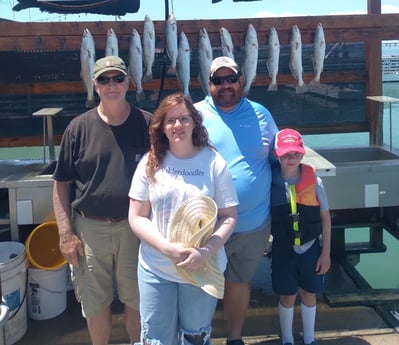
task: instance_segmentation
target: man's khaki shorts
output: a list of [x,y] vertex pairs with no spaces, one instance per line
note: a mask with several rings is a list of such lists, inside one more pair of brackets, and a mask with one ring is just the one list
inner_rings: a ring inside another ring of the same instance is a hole
[[270,239],[271,225],[269,223],[259,230],[247,232],[234,233],[228,240],[225,245],[226,254],[228,259],[227,267],[225,273],[226,280],[238,283],[250,283],[250,282],[255,274],[261,259],[270,246]]
[[[84,256],[79,258],[79,267],[71,267],[72,280],[76,296],[82,307],[82,313],[84,317],[92,317],[111,304],[116,294],[121,302],[136,310],[139,308],[139,302],[137,276],[138,253],[139,241],[131,230],[127,218],[116,222],[101,221],[83,217],[75,212],[74,217],[74,230],[83,243]],[[114,292],[114,286],[118,288]]]

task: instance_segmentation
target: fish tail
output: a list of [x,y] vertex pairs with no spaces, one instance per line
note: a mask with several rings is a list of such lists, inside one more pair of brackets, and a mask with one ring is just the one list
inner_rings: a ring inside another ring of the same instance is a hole
[[152,72],[150,71],[147,72],[147,70],[144,76],[142,81],[145,82],[151,82],[153,80],[152,77]]
[[189,92],[187,90],[185,93],[184,91],[184,96],[191,102],[192,102],[192,98]]
[[276,83],[272,83],[274,82],[270,83],[267,89],[267,91],[277,91],[278,89],[278,84]]
[[296,93],[305,93],[307,90],[307,86],[304,84],[298,84],[296,87]]
[[242,92],[244,97],[247,97],[249,93],[251,87],[251,83],[246,83],[243,88]]
[[174,66],[170,65],[167,72],[169,74],[176,75],[176,66]]
[[96,106],[96,103],[94,99],[87,99],[86,102],[86,108],[92,108]]
[[145,96],[144,90],[142,89],[140,90],[136,90],[136,100],[137,102],[144,101],[146,97]]
[[320,78],[314,77],[316,78],[313,78],[310,82],[310,84],[316,86],[320,84]]

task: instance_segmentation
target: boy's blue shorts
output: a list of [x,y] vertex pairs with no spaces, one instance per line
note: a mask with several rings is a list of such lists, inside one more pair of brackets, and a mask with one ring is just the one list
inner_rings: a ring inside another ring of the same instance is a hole
[[318,275],[315,270],[317,261],[321,253],[321,247],[318,239],[316,239],[311,247],[306,252],[299,254],[295,252],[292,245],[286,246],[273,243],[272,252],[272,287],[274,292],[279,295],[293,295],[297,293],[299,287],[308,292],[313,293],[317,293],[322,291],[324,287],[325,275]]

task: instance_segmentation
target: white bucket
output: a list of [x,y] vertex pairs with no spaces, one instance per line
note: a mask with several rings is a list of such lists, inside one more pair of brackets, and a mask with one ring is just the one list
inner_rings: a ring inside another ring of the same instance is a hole
[[67,263],[64,266],[56,270],[46,270],[30,267],[28,270],[28,314],[30,318],[37,320],[46,320],[57,316],[63,312],[66,308],[67,296]]
[[25,253],[25,246],[18,242],[6,241],[0,243],[0,267],[1,285],[2,293],[8,308],[8,319],[5,326],[5,337],[7,345],[11,345],[20,340],[27,330],[26,288],[27,280],[27,266],[28,264]]

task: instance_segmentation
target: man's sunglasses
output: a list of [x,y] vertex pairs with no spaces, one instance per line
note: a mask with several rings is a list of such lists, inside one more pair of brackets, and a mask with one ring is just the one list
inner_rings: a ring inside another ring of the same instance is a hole
[[228,84],[234,84],[238,82],[240,75],[241,74],[231,74],[233,75],[223,76],[214,76],[209,78],[210,81],[215,85],[222,85],[226,80]]
[[98,77],[96,79],[99,84],[104,85],[108,84],[110,81],[111,80],[115,83],[121,83],[125,81],[126,77],[126,75],[122,74],[118,74],[120,75],[112,76],[113,77],[101,76],[101,75]]

